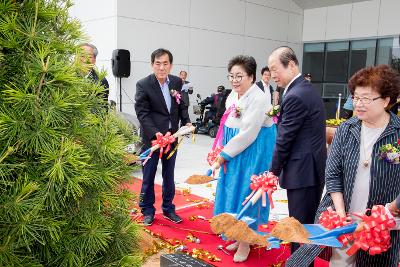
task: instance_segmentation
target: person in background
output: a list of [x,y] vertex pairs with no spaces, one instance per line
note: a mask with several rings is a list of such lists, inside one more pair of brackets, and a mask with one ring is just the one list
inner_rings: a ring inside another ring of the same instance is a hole
[[345,114],[344,113],[344,118],[347,119],[351,118],[353,115],[353,101],[352,96],[350,93],[347,98],[345,103],[344,103],[343,107]]
[[[400,93],[400,74],[386,65],[380,65],[362,69],[353,75],[349,82],[348,87],[353,97],[353,103],[355,116],[340,125],[336,132],[328,159],[325,173],[326,185],[326,193],[318,208],[315,224],[321,213],[331,206],[338,212],[339,216],[343,217],[354,212],[362,212],[375,205],[386,205],[394,216],[399,216],[399,200],[392,201],[400,196],[400,165],[387,162],[379,157],[379,148],[388,144],[395,144],[400,138],[400,118],[386,109],[395,102]],[[352,256],[346,254],[348,247],[333,249],[330,261],[330,266],[336,266],[345,267],[352,266],[373,267],[378,266],[397,267],[400,254],[400,231],[390,231],[391,246],[389,250],[383,253],[372,256],[362,249]],[[323,249],[319,246],[306,244],[296,251],[285,265],[290,267],[305,266],[314,260]]]
[[267,67],[263,67],[261,70],[261,80],[257,82],[256,83],[256,84],[260,89],[266,93],[269,92],[271,96],[271,103],[273,102],[273,98],[272,98],[274,90],[272,86],[273,85],[270,85],[271,74],[269,68]]
[[185,106],[188,107],[189,107],[190,104],[189,95],[193,93],[193,87],[191,83],[187,80],[187,72],[183,70],[181,70],[179,74],[179,76],[182,80],[183,85],[181,90],[182,100],[183,101]]
[[[183,125],[191,125],[189,118],[187,107],[180,101],[173,97],[173,90],[180,92],[182,85],[182,81],[179,77],[169,74],[171,70],[173,61],[173,57],[170,51],[162,48],[154,51],[151,55],[151,65],[153,73],[137,82],[136,86],[135,105],[135,109],[140,125],[141,138],[143,145],[141,153],[151,147],[151,141],[156,139],[156,135],[160,133],[164,135],[169,131],[172,135],[178,130],[179,122]],[[144,225],[150,225],[154,222],[155,209],[154,205],[155,201],[154,182],[159,160],[159,150],[156,150],[146,164],[142,167],[143,175],[143,179],[139,201],[139,206],[144,217]],[[181,217],[176,214],[173,202],[175,194],[174,171],[177,152],[175,152],[172,157],[168,158],[169,153],[163,154],[161,159],[162,165],[162,203],[163,217],[175,223],[183,222]],[[173,151],[178,142],[171,145],[171,151]]]
[[400,116],[400,112],[399,114],[400,108],[400,98],[398,98],[396,102],[397,103],[395,103],[390,107],[390,111],[395,114],[399,116]]
[[278,86],[277,85],[275,91],[276,97],[275,95],[277,105],[280,105],[282,101],[283,91],[284,93],[285,88]]
[[219,108],[223,99],[223,95],[225,88],[223,85],[221,85],[217,87],[217,93],[210,96],[203,100],[200,104],[204,106],[211,105],[210,109],[206,111],[204,118],[204,123],[207,124],[209,120],[211,120],[215,119]]
[[[98,49],[92,44],[88,43],[84,43],[80,45],[80,46],[84,53],[83,57],[81,57],[83,62],[90,65],[90,69],[89,67],[88,72],[85,77],[86,77],[95,83],[99,83],[99,76],[95,68],[96,60],[98,53]],[[109,89],[109,84],[106,78],[104,78],[100,81],[100,85],[105,89],[103,95],[102,93],[102,97],[106,103],[107,101],[108,103]]]
[[310,82],[312,81],[312,75],[310,73],[306,73],[304,76],[304,79]]
[[[296,55],[291,48],[284,46],[274,50],[267,61],[272,77],[277,85],[284,88],[280,112],[278,120],[278,136],[276,142],[274,154],[271,165],[270,171],[279,177],[280,186],[287,190],[289,216],[293,217],[303,224],[309,224],[314,222],[314,217],[319,204],[324,186],[324,173],[327,154],[326,146],[325,111],[322,98],[308,81],[304,79],[299,71],[299,64]],[[296,243],[292,243],[291,249],[292,253],[300,246]]]
[[[225,212],[238,214],[243,207],[242,203],[250,193],[250,179],[253,174],[258,175],[268,170],[276,137],[276,128],[271,118],[266,115],[266,111],[272,108],[269,94],[263,93],[255,83],[257,63],[253,57],[241,55],[231,59],[228,64],[228,78],[232,86],[232,91],[226,101],[226,107],[230,114],[222,127],[223,131],[221,143],[216,139],[217,144],[225,146],[217,158],[219,166],[226,164],[226,172],[222,166],[218,181],[214,209],[214,216]],[[237,250],[233,259],[236,263],[246,261],[250,251],[249,243],[237,242],[228,246],[227,250]],[[260,201],[254,205],[244,215],[254,218],[260,223],[268,221],[268,207],[262,207]],[[258,227],[258,223],[253,223],[249,226],[256,231]]]

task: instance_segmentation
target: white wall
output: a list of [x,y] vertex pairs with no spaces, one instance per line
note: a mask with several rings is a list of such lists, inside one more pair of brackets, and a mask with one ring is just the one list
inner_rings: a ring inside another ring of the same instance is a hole
[[400,9],[400,0],[373,0],[341,5],[304,10],[304,19],[303,34],[302,41],[307,42],[325,41],[370,38],[400,35],[400,16],[397,14]]
[[[79,19],[82,25],[85,35],[86,33],[87,41],[95,45],[98,49],[99,53],[97,59],[97,64],[98,69],[105,69],[108,73],[107,78],[113,91],[115,91],[115,81],[112,74],[111,63],[111,58],[112,52],[117,46],[117,22],[116,18],[117,5],[116,1],[104,0],[75,0],[74,5],[70,9],[70,15],[75,18]],[[115,97],[110,98],[115,100]]]
[[[136,81],[151,73],[150,62],[150,54],[156,49],[162,47],[169,49],[174,54],[174,66],[171,72],[177,76],[180,70],[188,70],[188,79],[195,84],[195,94],[199,93],[204,97],[215,91],[217,86],[222,84],[229,87],[226,77],[227,73],[226,66],[230,58],[239,54],[246,54],[254,56],[260,69],[266,65],[267,57],[274,48],[281,45],[290,45],[297,53],[301,62],[302,56],[302,38],[303,10],[296,5],[292,0],[196,0],[149,0],[145,1],[135,0],[120,0],[116,1],[104,0],[75,0],[76,5],[71,13],[81,19],[85,29],[99,50],[98,67],[110,68],[109,60],[113,49],[128,49],[131,53],[131,77],[122,79],[123,95],[123,112],[134,113],[133,103]],[[108,79],[111,85],[110,98],[117,99],[118,91],[110,69]]]

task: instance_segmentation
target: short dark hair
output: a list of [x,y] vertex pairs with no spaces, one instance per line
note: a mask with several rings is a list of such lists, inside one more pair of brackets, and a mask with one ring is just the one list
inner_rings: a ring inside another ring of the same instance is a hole
[[297,67],[298,65],[299,67],[299,63],[296,55],[293,49],[287,46],[282,46],[277,48],[272,52],[274,52],[277,50],[282,50],[279,55],[279,59],[282,65],[283,65],[286,69],[289,64],[290,61],[293,61]]
[[181,70],[179,73],[179,74],[184,73],[187,75],[187,72],[185,70]]
[[270,72],[269,68],[266,66],[262,68],[261,71],[261,75],[263,75],[265,71],[266,71]]
[[353,96],[356,87],[370,87],[374,90],[379,93],[382,98],[390,97],[389,105],[396,103],[400,90],[400,74],[395,70],[391,68],[387,65],[378,65],[364,68],[355,73],[349,80],[348,87]]
[[162,48],[160,48],[152,52],[151,57],[151,64],[154,64],[155,58],[158,58],[166,54],[167,54],[169,58],[169,61],[172,65],[173,61],[173,57],[172,54],[169,50]]
[[238,55],[240,56],[236,56],[229,61],[228,66],[228,71],[230,72],[233,66],[238,65],[244,68],[245,71],[248,76],[253,76],[253,83],[254,83],[256,79],[256,75],[257,65],[255,60],[252,56],[242,55]]

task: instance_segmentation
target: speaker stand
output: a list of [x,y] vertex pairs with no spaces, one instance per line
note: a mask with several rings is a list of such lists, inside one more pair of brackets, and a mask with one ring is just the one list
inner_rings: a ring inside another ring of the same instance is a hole
[[119,77],[120,92],[120,97],[119,95],[120,99],[119,98],[120,101],[120,112],[122,112],[122,86],[121,77]]

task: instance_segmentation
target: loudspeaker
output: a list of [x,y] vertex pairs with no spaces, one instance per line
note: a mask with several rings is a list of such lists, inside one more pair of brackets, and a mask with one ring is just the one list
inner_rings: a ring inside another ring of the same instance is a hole
[[125,77],[129,77],[130,75],[131,64],[130,59],[130,54],[129,50],[121,49],[117,49],[113,51],[112,56],[112,61],[111,59],[112,65],[112,71],[114,76],[120,78]]

